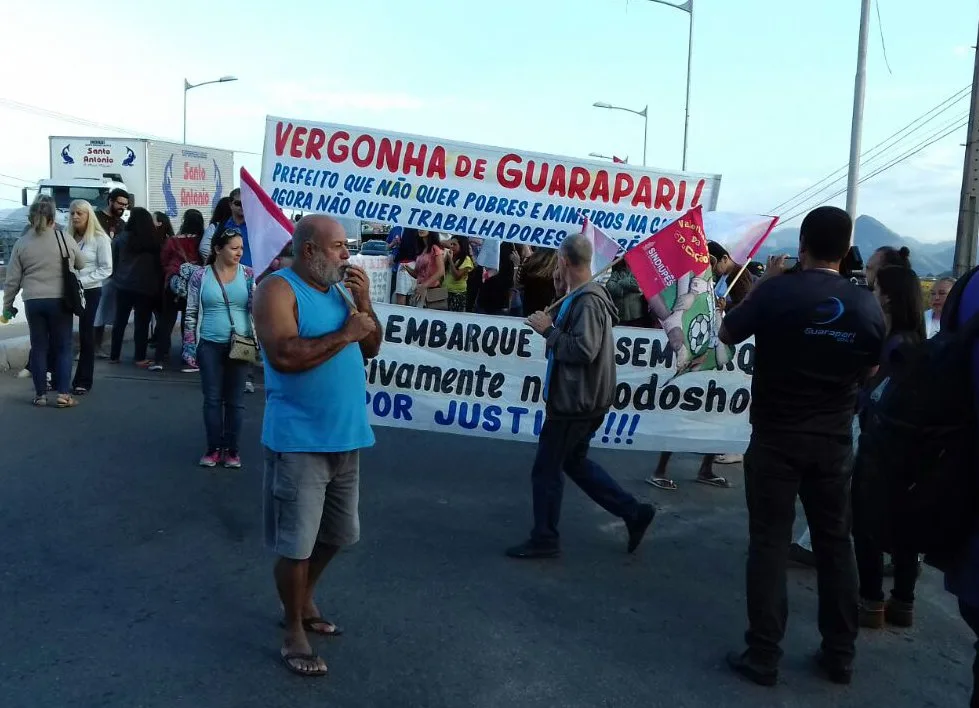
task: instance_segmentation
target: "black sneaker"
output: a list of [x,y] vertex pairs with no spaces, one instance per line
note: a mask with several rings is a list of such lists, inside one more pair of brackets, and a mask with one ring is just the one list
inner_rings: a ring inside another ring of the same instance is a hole
[[740,653],[733,651],[727,655],[727,663],[732,670],[751,681],[761,686],[772,687],[777,684],[778,676],[778,670],[760,666],[750,661],[747,651]]
[[823,651],[819,651],[815,656],[815,661],[822,674],[832,682],[841,685],[849,685],[852,680],[853,672],[852,665],[848,663],[844,663],[831,659]]
[[560,556],[560,548],[556,546],[543,546],[528,540],[522,544],[506,549],[506,557],[518,559],[539,559],[556,558]]
[[789,548],[789,561],[801,566],[813,568],[816,566],[815,556],[813,552],[803,547],[797,543],[792,543]]
[[639,506],[636,516],[633,520],[626,522],[627,529],[629,534],[627,549],[628,553],[633,553],[638,547],[643,539],[645,533],[655,517],[656,511],[652,505],[648,504],[643,504]]

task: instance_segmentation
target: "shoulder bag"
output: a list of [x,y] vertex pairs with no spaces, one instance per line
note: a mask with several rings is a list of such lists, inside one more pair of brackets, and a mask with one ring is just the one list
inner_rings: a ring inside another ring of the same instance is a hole
[[62,301],[65,310],[78,317],[83,317],[85,312],[84,299],[84,294],[79,281],[71,265],[70,251],[67,246],[63,232],[55,230],[60,255],[63,246],[64,253],[61,257],[64,286]]
[[226,306],[231,328],[229,359],[257,365],[259,361],[259,347],[255,337],[241,335],[236,332],[229,299],[225,287],[216,270],[212,269],[212,273],[219,285]]

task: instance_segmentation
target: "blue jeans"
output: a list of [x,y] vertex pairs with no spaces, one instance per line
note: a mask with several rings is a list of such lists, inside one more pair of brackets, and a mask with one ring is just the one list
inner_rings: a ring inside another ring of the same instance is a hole
[[246,363],[229,359],[230,343],[219,343],[201,339],[198,344],[196,357],[199,368],[204,400],[203,412],[207,441],[207,451],[211,452],[223,449],[233,453],[238,453],[238,439],[242,423],[244,407],[244,386],[248,367]]
[[636,516],[639,506],[637,500],[622,488],[601,466],[587,458],[591,437],[604,421],[604,415],[589,419],[563,420],[545,419],[539,438],[538,447],[532,472],[534,527],[531,533],[531,543],[545,547],[557,547],[559,543],[558,527],[563,495],[563,474],[567,474],[590,498],[611,514],[628,521]]
[[49,361],[52,367],[52,382],[56,391],[61,394],[69,394],[72,363],[71,348],[73,314],[68,312],[60,298],[44,298],[25,301],[25,312],[28,323],[31,347],[30,358],[30,369],[37,397],[45,395],[47,388],[46,376]]

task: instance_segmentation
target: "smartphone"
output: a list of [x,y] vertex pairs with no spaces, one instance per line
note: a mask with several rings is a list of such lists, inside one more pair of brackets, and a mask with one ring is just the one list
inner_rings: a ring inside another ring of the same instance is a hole
[[799,261],[797,256],[786,256],[784,263],[784,269],[789,270],[798,266]]

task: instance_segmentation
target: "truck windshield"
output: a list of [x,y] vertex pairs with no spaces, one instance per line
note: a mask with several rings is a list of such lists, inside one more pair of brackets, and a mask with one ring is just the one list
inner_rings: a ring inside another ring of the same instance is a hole
[[54,197],[57,209],[67,211],[72,201],[79,199],[85,200],[91,203],[95,210],[106,208],[108,189],[96,187],[66,186],[43,186],[39,192]]

